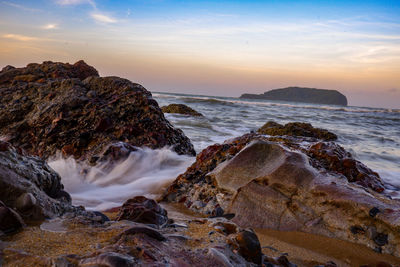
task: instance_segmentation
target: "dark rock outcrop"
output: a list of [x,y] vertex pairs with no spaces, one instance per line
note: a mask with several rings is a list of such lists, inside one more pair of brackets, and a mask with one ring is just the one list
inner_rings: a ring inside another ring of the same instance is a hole
[[22,228],[24,225],[23,219],[21,218],[19,214],[12,209],[8,207],[1,201],[0,202],[0,238],[3,234],[7,234],[12,233]]
[[321,104],[336,105],[347,106],[347,98],[342,94],[336,90],[318,89],[314,88],[292,87],[288,87],[286,88],[276,89],[268,91],[262,94],[242,94],[239,98],[252,99],[261,99],[283,101],[299,102],[308,103]]
[[142,223],[147,224],[151,224],[159,226],[165,224],[168,220],[167,211],[164,209],[155,201],[142,196],[138,196],[133,198],[126,201],[120,209],[119,213],[116,220],[128,220]]
[[270,137],[253,133],[205,148],[198,156],[195,163],[176,179],[163,197],[164,201],[182,202],[191,210],[212,216],[217,213],[234,214],[233,221],[244,227],[267,228],[286,231],[299,231],[323,235],[366,245],[377,250],[400,257],[400,220],[399,222],[400,202],[389,198],[382,194],[384,188],[379,176],[360,162],[352,158],[350,154],[336,144],[303,137]]
[[68,193],[64,191],[59,175],[52,170],[44,161],[36,157],[23,155],[20,151],[9,144],[5,142],[0,141],[0,200],[7,206],[15,209],[24,219],[31,220],[39,220],[60,215],[67,211],[72,209],[71,203],[71,199]]
[[132,146],[146,146],[154,149],[166,146],[172,146],[176,153],[194,155],[195,151],[190,141],[181,130],[174,128],[165,118],[157,103],[148,91],[140,85],[118,77],[99,77],[96,70],[81,60],[73,65],[60,63],[46,62],[42,64],[30,64],[24,68],[4,68],[0,75],[0,135],[5,136],[8,142],[25,150],[30,154],[47,158],[56,154],[56,151],[61,151],[67,156],[71,155],[78,159],[89,159],[93,164],[101,152],[109,145],[119,141],[124,142]]
[[194,116],[203,116],[202,114],[187,106],[183,104],[169,104],[171,105],[161,107],[162,111],[165,113],[174,113],[187,115]]
[[282,125],[272,121],[270,121],[265,124],[259,129],[257,131],[258,133],[265,134],[273,136],[280,136],[289,135],[287,136],[308,137],[315,138],[321,140],[328,141],[332,141],[337,139],[336,135],[324,129],[316,128],[312,127],[312,125],[308,123],[295,122]]

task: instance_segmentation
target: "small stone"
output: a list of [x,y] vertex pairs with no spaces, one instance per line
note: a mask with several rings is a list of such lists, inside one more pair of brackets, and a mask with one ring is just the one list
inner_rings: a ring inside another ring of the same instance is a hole
[[254,232],[248,230],[244,230],[232,236],[232,237],[228,242],[232,249],[237,249],[240,255],[248,261],[258,264],[260,264],[262,259],[262,255],[260,243],[257,236]]
[[163,225],[168,221],[167,211],[160,206],[156,201],[147,198],[143,196],[138,196],[133,198],[126,201],[120,209],[120,211],[117,217],[117,221],[126,219],[131,221],[138,222],[146,224],[153,224],[158,226]]
[[388,236],[387,234],[379,233],[373,238],[373,242],[374,241],[376,245],[380,246],[384,246],[384,245],[388,244]]
[[369,216],[374,217],[381,211],[377,208],[375,207],[374,207],[372,208],[371,208],[369,212]]
[[126,230],[117,237],[117,239],[120,239],[123,235],[127,235],[144,234],[159,241],[165,241],[166,239],[166,237],[161,234],[161,233],[154,229],[149,227],[144,227],[136,226],[138,227],[133,227]]

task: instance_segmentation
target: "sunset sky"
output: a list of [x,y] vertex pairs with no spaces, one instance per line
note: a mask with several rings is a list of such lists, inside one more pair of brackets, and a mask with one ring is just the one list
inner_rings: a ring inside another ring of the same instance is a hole
[[289,86],[300,86],[336,89],[348,96],[350,105],[395,108],[400,108],[400,1],[250,1],[187,1],[149,0],[133,1],[67,0],[28,1],[0,0],[0,68],[6,65],[21,67],[31,62],[41,62],[47,60],[75,63],[80,58],[97,68],[102,76],[115,75],[140,83],[151,91],[157,91],[230,96],[238,96],[244,92],[261,93],[270,89]]

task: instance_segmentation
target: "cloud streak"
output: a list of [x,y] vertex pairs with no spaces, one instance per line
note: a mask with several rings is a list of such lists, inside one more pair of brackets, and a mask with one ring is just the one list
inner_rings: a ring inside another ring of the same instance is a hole
[[107,23],[105,24],[116,23],[117,21],[117,20],[107,15],[97,12],[92,12],[90,15],[94,20],[100,23]]
[[7,5],[11,7],[17,8],[21,10],[33,12],[38,12],[42,10],[28,7],[18,4],[14,3],[15,2],[1,1],[1,3]]
[[94,1],[92,0],[57,0],[57,3],[61,5],[76,5],[85,4],[89,4],[95,8],[96,8],[96,5]]
[[51,24],[47,24],[41,27],[44,28],[42,29],[49,30],[58,29],[58,24],[50,23]]
[[8,39],[11,39],[19,41],[25,41],[23,42],[38,40],[38,38],[29,36],[22,35],[16,34],[5,34],[1,37]]

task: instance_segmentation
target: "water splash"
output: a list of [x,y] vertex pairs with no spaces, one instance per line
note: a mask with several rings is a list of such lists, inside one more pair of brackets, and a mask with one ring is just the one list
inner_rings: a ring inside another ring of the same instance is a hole
[[73,201],[73,205],[82,205],[91,210],[104,210],[121,205],[125,201],[133,196],[143,195],[150,198],[156,198],[160,196],[163,191],[179,174],[184,172],[192,163],[196,159],[193,157],[179,155],[167,148],[153,150],[146,148],[138,148],[138,150],[130,154],[125,160],[116,163],[111,166],[108,162],[93,167],[85,164],[76,162],[73,158],[64,158],[58,156],[48,162],[53,169],[60,174],[66,191],[70,193]]

